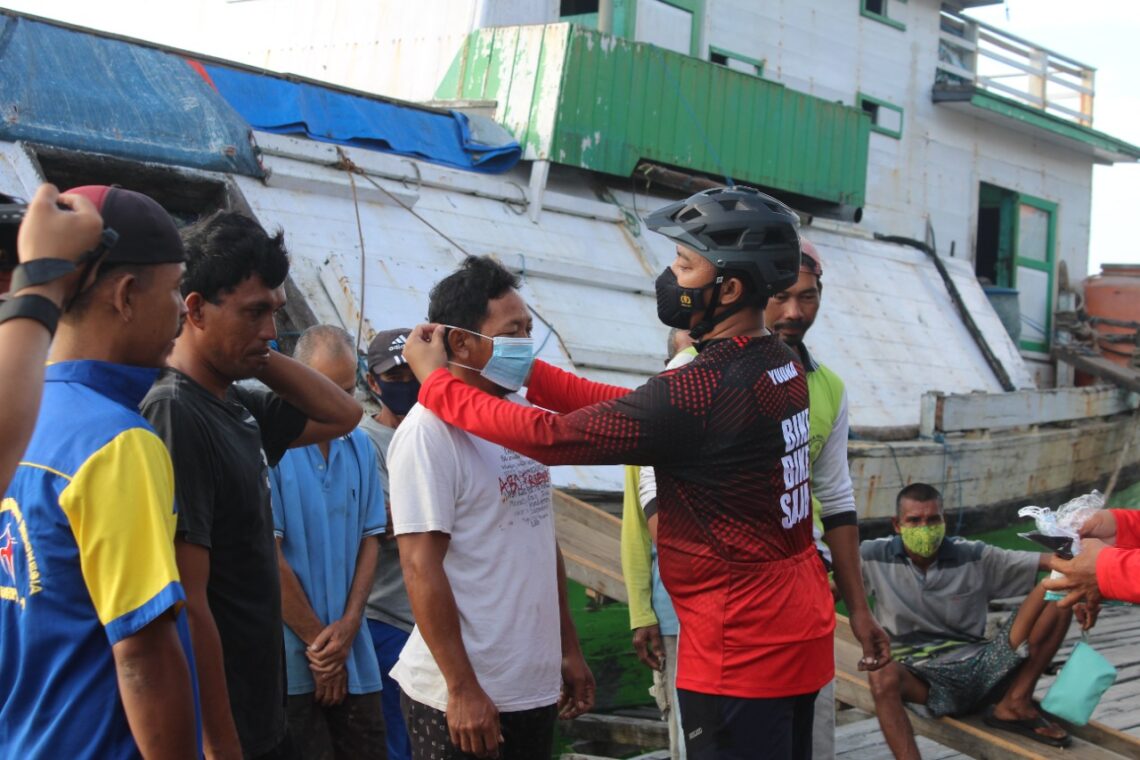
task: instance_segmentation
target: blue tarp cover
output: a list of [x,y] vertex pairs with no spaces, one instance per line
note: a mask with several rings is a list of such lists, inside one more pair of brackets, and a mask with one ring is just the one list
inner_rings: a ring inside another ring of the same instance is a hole
[[475,128],[466,115],[458,112],[442,114],[334,90],[316,85],[208,64],[204,68],[223,97],[256,129],[281,134],[303,134],[315,140],[400,154],[467,170],[488,173],[502,173],[513,167],[521,156],[521,147],[507,132],[488,120]]
[[161,50],[0,13],[0,140],[36,142],[72,150],[102,153],[125,158],[255,176],[263,175],[250,139],[250,129],[240,115],[179,56]]

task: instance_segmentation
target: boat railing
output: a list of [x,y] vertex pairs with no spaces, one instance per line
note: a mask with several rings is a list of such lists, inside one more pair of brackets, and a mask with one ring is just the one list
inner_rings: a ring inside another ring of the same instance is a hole
[[984,23],[946,9],[941,12],[936,85],[953,87],[971,85],[1087,127],[1092,127],[1095,68]]

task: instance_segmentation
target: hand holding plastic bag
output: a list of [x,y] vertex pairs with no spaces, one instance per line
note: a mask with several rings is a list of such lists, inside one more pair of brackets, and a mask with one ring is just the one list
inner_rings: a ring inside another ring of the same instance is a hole
[[[1095,490],[1090,493],[1073,499],[1060,506],[1055,512],[1045,507],[1029,506],[1021,508],[1017,514],[1021,517],[1031,517],[1035,520],[1038,536],[1026,535],[1025,537],[1047,546],[1056,552],[1072,556],[1080,553],[1081,530],[1085,523],[1104,508],[1104,499],[1101,493]],[[1046,537],[1060,540],[1054,541],[1040,540]]]

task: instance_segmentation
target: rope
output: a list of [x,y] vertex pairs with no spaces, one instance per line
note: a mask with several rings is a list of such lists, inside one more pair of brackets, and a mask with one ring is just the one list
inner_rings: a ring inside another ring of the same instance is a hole
[[[601,195],[602,200],[615,206],[619,209],[622,214],[625,225],[633,237],[641,237],[641,223],[635,211],[630,211],[616,198],[611,190],[607,189]],[[636,196],[634,196],[634,202],[636,210]]]
[[885,442],[888,450],[890,453],[896,469],[899,479],[899,485],[900,489],[906,486],[906,481],[893,445],[889,442]]
[[[352,175],[358,175],[362,177],[378,190],[447,242],[466,257],[473,256],[464,246],[420,214],[411,206],[379,184],[375,179],[353,162],[341,148],[337,147],[339,159],[334,167],[348,172],[352,184],[354,204],[357,204],[356,187]],[[557,338],[566,355],[570,357],[570,352],[561,336],[551,323],[528,302],[527,309],[549,332],[538,350],[545,346],[551,333]],[[362,276],[361,310],[360,315],[363,320],[363,273]],[[363,271],[363,236],[361,231],[362,261],[362,273]],[[358,230],[360,224],[359,209],[357,206],[357,218]]]

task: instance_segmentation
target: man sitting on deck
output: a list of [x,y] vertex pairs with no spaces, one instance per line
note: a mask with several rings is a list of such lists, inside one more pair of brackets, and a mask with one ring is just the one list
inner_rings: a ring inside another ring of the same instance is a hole
[[[896,759],[920,758],[913,732],[902,702],[924,704],[936,716],[966,714],[988,705],[985,723],[1054,746],[1067,746],[1070,739],[1064,730],[1044,716],[1032,700],[1036,683],[1056,653],[1067,632],[1073,614],[1044,601],[1044,586],[1035,583],[1038,571],[1051,569],[1053,555],[999,549],[981,542],[955,538],[946,541],[941,494],[928,484],[914,483],[899,491],[894,526],[897,535],[861,543],[864,583],[874,602],[874,615],[891,636],[896,661],[868,675],[882,732]],[[991,639],[984,639],[988,601],[1028,593],[1027,598]]]

